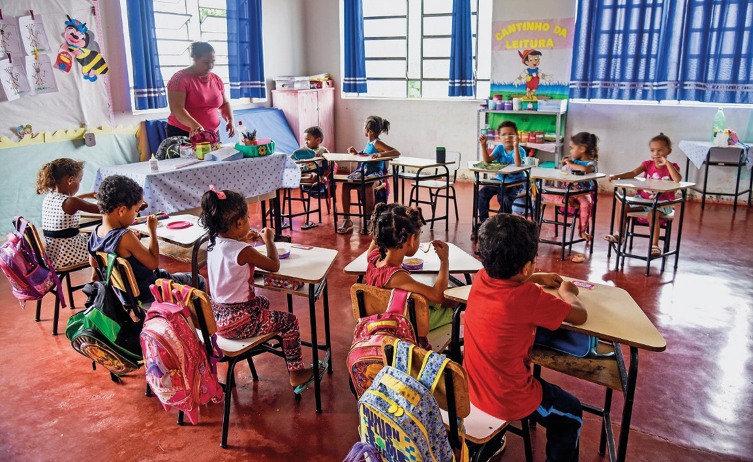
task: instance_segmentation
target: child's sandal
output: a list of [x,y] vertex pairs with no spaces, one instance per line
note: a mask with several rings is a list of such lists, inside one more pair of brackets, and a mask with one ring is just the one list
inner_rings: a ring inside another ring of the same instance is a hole
[[[302,393],[315,379],[316,374],[318,373],[319,379],[321,381],[325,372],[326,372],[328,365],[327,363],[320,360],[319,362],[319,371],[312,373],[311,377],[304,383],[294,387],[294,393],[298,395]],[[311,366],[312,370],[314,369],[313,363]]]
[[619,234],[610,234],[612,235],[608,235],[604,236],[604,240],[610,243],[617,244],[621,243],[620,242],[620,238]]
[[583,263],[586,259],[586,255],[584,254],[580,254],[580,253],[573,256],[571,261],[574,263]]
[[341,226],[337,228],[336,232],[339,234],[345,234],[351,232],[353,229],[353,222],[350,220],[346,220]]
[[662,253],[662,251],[660,247],[656,245],[652,245],[651,250],[651,256],[654,257],[660,256]]

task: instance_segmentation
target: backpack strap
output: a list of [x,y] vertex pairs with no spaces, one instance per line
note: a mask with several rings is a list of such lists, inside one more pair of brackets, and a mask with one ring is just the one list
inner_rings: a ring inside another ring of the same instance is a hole
[[413,349],[415,345],[398,339],[396,339],[394,345],[395,354],[394,355],[393,367],[409,375],[411,370]]
[[407,301],[411,293],[407,291],[400,289],[393,289],[391,292],[390,299],[388,303],[388,309],[386,310],[386,314],[398,314],[406,316],[407,306]]
[[449,358],[434,352],[428,352],[424,359],[421,369],[417,378],[417,380],[430,390],[433,393],[442,375],[442,373],[449,362]]

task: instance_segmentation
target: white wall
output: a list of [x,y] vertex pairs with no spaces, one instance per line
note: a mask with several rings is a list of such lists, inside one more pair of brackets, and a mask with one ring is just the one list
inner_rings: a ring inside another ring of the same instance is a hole
[[[392,124],[392,131],[383,140],[405,154],[420,157],[432,157],[436,146],[444,146],[449,150],[459,150],[465,159],[474,159],[476,151],[476,112],[479,102],[364,99],[343,99],[338,90],[335,101],[335,143],[324,141],[331,150],[343,151],[352,145],[358,148],[365,144],[362,130],[363,122],[368,115],[374,114],[387,118]],[[649,139],[660,132],[667,134],[676,144],[671,159],[681,165],[685,177],[685,156],[676,146],[682,139],[708,139],[716,107],[682,107],[651,105],[593,104],[571,104],[568,116],[567,135],[581,131],[592,131],[600,137],[600,171],[608,173],[616,173],[635,168],[642,161],[648,158],[647,144]],[[338,87],[341,83],[340,44],[340,0],[305,0],[306,29],[305,33],[307,74],[330,72]],[[750,108],[728,109],[725,112],[729,126],[735,129],[749,141],[753,141],[753,112]],[[733,190],[735,170],[715,168],[710,171],[709,190]],[[747,184],[750,172],[746,171],[743,175],[743,183]],[[691,182],[697,172],[691,164]]]
[[[273,78],[280,75],[306,75],[305,63],[304,22],[304,0],[262,0],[264,49],[265,55],[265,72],[268,84],[267,88],[268,102],[254,105],[236,100],[232,100],[233,108],[267,106],[271,106],[270,90],[274,88]],[[138,123],[145,119],[157,119],[167,117],[170,111],[166,110],[141,111],[137,115],[132,112],[129,92],[128,73],[132,71],[127,67],[120,2],[110,0],[106,2],[100,2],[105,40],[105,49],[110,71],[113,111],[115,115],[114,123],[126,125]],[[192,64],[187,61],[186,66]]]

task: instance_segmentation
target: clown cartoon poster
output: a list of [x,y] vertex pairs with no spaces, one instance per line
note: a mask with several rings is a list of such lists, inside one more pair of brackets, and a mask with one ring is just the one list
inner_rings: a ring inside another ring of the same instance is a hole
[[503,94],[505,99],[520,97],[524,101],[537,101],[549,99],[567,99],[569,92],[569,85],[574,28],[574,14],[571,2],[560,2],[552,0],[539,0],[525,3],[526,7],[516,12],[507,7],[507,3],[497,0],[493,11],[492,37],[491,95]]

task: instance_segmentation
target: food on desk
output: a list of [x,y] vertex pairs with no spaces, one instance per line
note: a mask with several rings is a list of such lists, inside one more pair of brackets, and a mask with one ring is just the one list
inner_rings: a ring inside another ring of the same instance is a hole
[[[277,243],[276,242],[276,246],[279,259],[287,259],[290,255],[290,248],[287,244]],[[261,245],[256,247],[257,251],[262,254],[266,256],[267,253],[265,245]]]
[[406,269],[411,270],[419,270],[423,268],[423,260],[418,258],[406,258],[403,262],[402,266]]

